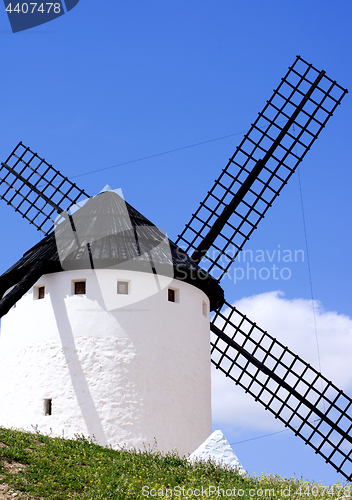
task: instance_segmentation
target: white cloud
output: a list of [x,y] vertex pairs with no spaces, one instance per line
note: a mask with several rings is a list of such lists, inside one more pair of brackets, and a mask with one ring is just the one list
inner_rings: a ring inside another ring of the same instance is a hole
[[[312,302],[307,300],[300,299],[286,300],[283,293],[276,291],[241,299],[235,303],[236,308],[278,340],[288,347],[319,371],[318,352],[314,321]],[[333,312],[325,311],[319,302],[314,302],[322,374],[345,392],[352,395],[352,365],[351,361],[352,345],[352,318]],[[219,426],[231,425],[245,429],[273,431],[282,429],[282,424],[276,421],[271,413],[265,411],[263,406],[228,379],[219,371],[212,368],[212,392],[213,420]]]

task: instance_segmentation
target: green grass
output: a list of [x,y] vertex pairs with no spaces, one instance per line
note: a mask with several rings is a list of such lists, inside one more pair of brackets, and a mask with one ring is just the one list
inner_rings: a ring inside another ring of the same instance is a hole
[[23,492],[30,498],[41,499],[66,500],[72,498],[87,500],[162,498],[236,498],[246,500],[271,499],[333,500],[345,494],[349,495],[349,487],[337,484],[331,491],[319,484],[314,484],[295,479],[284,479],[278,476],[244,477],[235,472],[216,465],[210,461],[190,465],[185,458],[180,458],[176,452],[164,455],[158,452],[117,450],[100,446],[90,440],[78,436],[76,440],[67,440],[0,428],[0,481],[10,486],[12,490]]

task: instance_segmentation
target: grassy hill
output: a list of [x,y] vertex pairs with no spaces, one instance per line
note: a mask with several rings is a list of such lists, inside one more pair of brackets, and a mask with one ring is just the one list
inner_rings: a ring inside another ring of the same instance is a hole
[[335,500],[345,494],[349,495],[349,490],[336,485],[330,490],[322,486],[293,479],[284,479],[278,476],[246,477],[211,462],[191,464],[184,458],[180,458],[176,452],[164,455],[156,451],[140,451],[114,450],[97,445],[92,441],[78,436],[76,440],[68,440],[0,428],[0,499],[16,498],[66,500],[73,498],[85,500],[130,499],[156,498],[160,499],[173,498],[193,499],[202,498],[237,498],[245,500],[300,499],[305,500],[312,499]]

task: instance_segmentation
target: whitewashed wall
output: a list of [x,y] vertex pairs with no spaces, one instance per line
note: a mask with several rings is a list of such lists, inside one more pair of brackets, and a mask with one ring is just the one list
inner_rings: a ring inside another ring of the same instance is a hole
[[[209,312],[209,300],[202,291],[186,283],[174,280],[169,286],[178,289],[179,303],[168,302],[167,290],[170,279],[158,276],[158,284],[154,275],[120,270],[86,270],[64,272],[43,276],[35,286],[45,286],[45,299],[34,300],[33,290],[29,291],[2,320],[0,343],[0,425],[28,429],[38,428],[42,432],[72,437],[77,433],[95,437],[102,444],[148,449],[156,442],[159,450],[168,451],[176,448],[181,455],[193,452],[211,433],[211,407],[209,337],[209,317],[203,315],[203,302]],[[73,295],[73,280],[86,279],[86,295]],[[129,281],[129,295],[117,295],[117,279]],[[43,400],[52,397],[52,416],[43,416]],[[153,289],[157,292],[145,298],[145,289]]]

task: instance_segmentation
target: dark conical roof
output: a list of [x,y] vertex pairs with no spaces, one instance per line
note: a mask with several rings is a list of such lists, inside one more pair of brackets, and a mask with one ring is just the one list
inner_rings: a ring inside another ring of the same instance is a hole
[[0,277],[0,293],[2,294],[21,279],[36,262],[43,261],[47,262],[46,274],[65,270],[99,268],[125,269],[146,272],[154,272],[187,282],[204,291],[209,298],[212,311],[223,303],[223,292],[217,281],[197,265],[179,248],[165,236],[163,232],[114,192],[105,192],[90,199],[78,210],[72,214],[71,220],[62,218],[60,223],[56,224],[55,230],[24,254],[22,258]]

